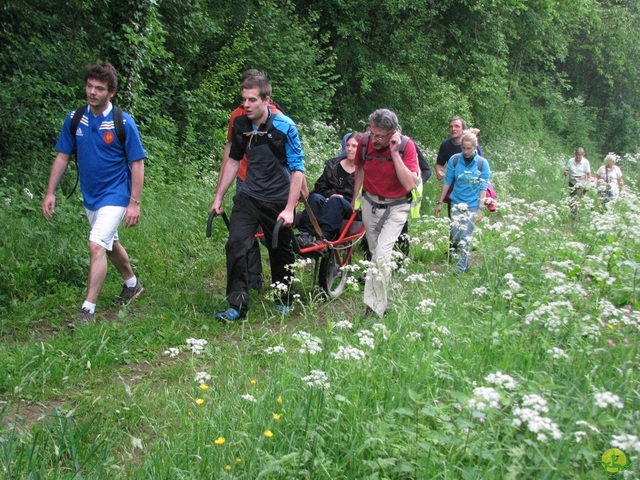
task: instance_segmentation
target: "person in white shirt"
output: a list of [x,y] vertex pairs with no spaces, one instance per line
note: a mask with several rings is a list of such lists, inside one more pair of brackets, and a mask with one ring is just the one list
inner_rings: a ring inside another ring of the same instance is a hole
[[577,211],[577,205],[580,199],[586,192],[591,175],[591,169],[589,160],[585,156],[585,151],[583,147],[578,147],[575,152],[575,157],[569,160],[566,165],[564,173],[565,176],[569,176],[569,181],[570,195],[572,199],[571,204],[572,204],[571,209],[573,215],[575,215]]
[[620,169],[616,164],[616,155],[610,154],[605,157],[605,164],[599,168],[596,174],[596,180],[598,187],[598,192],[601,197],[604,204],[612,200],[617,199],[620,190],[624,184],[622,173]]

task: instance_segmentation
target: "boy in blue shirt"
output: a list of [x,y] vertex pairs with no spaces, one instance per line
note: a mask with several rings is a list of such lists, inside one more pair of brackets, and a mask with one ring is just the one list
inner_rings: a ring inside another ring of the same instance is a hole
[[95,321],[96,302],[107,274],[107,256],[124,279],[123,289],[116,301],[126,306],[144,291],[132,269],[128,255],[118,238],[118,227],[123,219],[126,227],[133,227],[139,222],[141,197],[144,175],[144,160],[147,156],[141,142],[138,130],[131,116],[122,111],[126,141],[122,145],[116,133],[113,108],[111,101],[116,92],[117,74],[114,67],[108,62],[98,64],[88,65],[85,71],[87,106],[75,132],[71,132],[71,124],[75,112],[71,112],[66,118],[56,145],[57,155],[53,163],[42,208],[44,216],[52,218],[55,208],[55,192],[66,169],[72,154],[77,154],[80,183],[85,210],[91,226],[89,237],[90,263],[87,294],[74,322],[69,322],[70,327]]

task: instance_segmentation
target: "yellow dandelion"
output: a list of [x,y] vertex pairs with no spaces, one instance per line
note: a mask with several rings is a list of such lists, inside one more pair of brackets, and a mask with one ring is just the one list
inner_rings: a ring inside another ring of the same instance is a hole
[[276,420],[280,420],[282,415],[278,413],[274,413],[273,415],[273,419]]
[[254,379],[251,379],[250,382],[253,386],[254,385],[258,382]]
[[283,402],[283,400],[281,396],[279,396],[276,401],[278,402],[276,403],[282,404]]
[[235,459],[238,464],[239,462],[239,464],[243,462],[243,461],[240,457],[236,457],[236,459]]
[[208,385],[204,384],[200,384],[199,387],[202,390],[207,390],[209,389]]
[[199,406],[204,404],[205,402],[205,400],[201,398],[197,398],[199,399],[196,399],[195,403]]
[[267,430],[264,432],[264,436],[268,438],[272,438],[274,434],[273,433],[271,430]]
[[213,442],[217,445],[223,445],[226,441],[226,439],[224,437],[220,436]]
[[612,330],[614,330],[614,326],[611,324],[607,324],[607,327]]
[[226,465],[225,468],[225,470],[230,471],[232,467],[230,465]]

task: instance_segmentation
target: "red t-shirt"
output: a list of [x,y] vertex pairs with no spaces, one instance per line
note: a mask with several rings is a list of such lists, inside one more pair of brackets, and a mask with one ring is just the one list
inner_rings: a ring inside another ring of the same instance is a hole
[[[230,116],[228,127],[227,136],[227,141],[231,142],[232,138],[232,134],[233,124],[236,117],[243,115],[247,112],[240,106],[233,111]],[[246,154],[242,159],[240,168],[237,177],[244,181],[246,179],[247,163]],[[269,103],[269,107],[273,114],[284,113],[284,112],[277,108],[276,104]]]
[[[373,142],[370,138],[367,147],[367,155],[368,157],[364,163],[364,170],[363,191],[386,198],[399,198],[405,196],[409,193],[402,185],[398,179],[393,161],[391,159],[391,154],[389,146],[382,150],[375,150],[373,146]],[[402,157],[404,163],[410,171],[415,172],[419,171],[416,148],[414,143],[411,139],[406,145]],[[358,144],[356,152],[355,161],[356,166],[362,166],[362,138]]]

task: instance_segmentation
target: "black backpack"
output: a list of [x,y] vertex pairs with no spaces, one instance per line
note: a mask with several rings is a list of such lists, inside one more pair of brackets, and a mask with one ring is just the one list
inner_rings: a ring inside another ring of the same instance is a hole
[[[126,141],[126,133],[123,120],[122,111],[120,107],[113,105],[113,113],[115,132],[120,144],[124,146]],[[75,136],[79,124],[84,114],[89,106],[87,105],[77,109],[74,113],[70,126],[70,132],[72,136]],[[79,180],[79,172],[77,154],[74,157],[75,159],[77,174],[75,185],[67,198],[70,198],[76,190]]]

